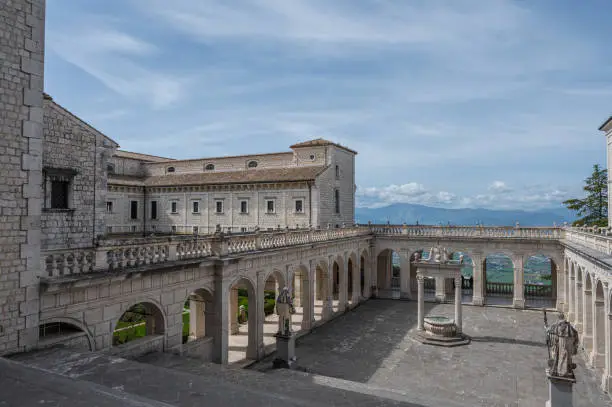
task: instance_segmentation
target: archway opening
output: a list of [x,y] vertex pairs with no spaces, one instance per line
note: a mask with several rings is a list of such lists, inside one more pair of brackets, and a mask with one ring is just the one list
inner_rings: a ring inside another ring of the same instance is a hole
[[583,332],[583,322],[584,318],[583,311],[583,272],[582,268],[578,265],[577,272],[575,282],[575,298],[576,302],[575,311],[576,309],[575,324],[576,328],[581,335]]
[[366,278],[365,274],[366,256],[363,252],[360,258],[360,271],[359,275],[360,285],[361,291],[360,289],[360,294],[362,298],[366,298]]
[[53,321],[39,325],[39,338],[38,347],[43,348],[61,345],[63,347],[78,350],[84,350],[88,351],[93,350],[87,333],[77,326],[70,323],[59,321]]
[[337,259],[333,264],[332,277],[333,281],[332,282],[332,308],[333,312],[339,312],[340,297],[339,299],[340,289],[341,268],[340,263]]
[[278,270],[274,270],[267,278],[264,287],[264,296],[260,303],[264,310],[263,333],[263,342],[265,353],[271,352],[275,345],[275,335],[278,331],[278,315],[276,315],[276,300],[283,288],[287,286],[285,276]]
[[232,285],[229,290],[229,330],[228,363],[240,363],[246,359],[251,360],[257,360],[257,339],[256,335],[257,325],[257,305],[255,289],[251,281],[245,278],[241,278]]
[[347,302],[349,306],[353,306],[354,305],[353,296],[353,290],[354,282],[353,278],[355,274],[354,273],[354,265],[353,258],[349,258],[347,264]]
[[596,340],[594,344],[594,350],[592,358],[592,363],[595,369],[599,370],[601,375],[604,366],[605,358],[605,317],[606,319],[605,310],[605,301],[602,281],[597,281],[595,296],[595,318]]
[[376,281],[377,295],[378,298],[400,298],[401,280],[400,282],[401,270],[401,264],[399,254],[391,249],[387,249],[378,254],[377,261]]
[[182,317],[182,334],[183,354],[208,361],[212,360],[214,328],[214,299],[212,294],[206,289],[199,289],[190,293],[185,302]]
[[133,341],[139,340],[146,340],[142,338],[149,337],[154,343],[149,348],[154,349],[159,351],[163,351],[165,326],[164,317],[162,312],[155,304],[148,302],[142,302],[132,306],[122,314],[115,326],[113,333],[113,346],[121,346]]
[[556,293],[556,283],[557,279],[556,266],[555,262],[549,257],[545,255],[535,255],[529,257],[525,263],[523,268],[524,272],[524,296],[526,306],[534,308],[551,308],[555,307]]
[[506,305],[512,305],[514,294],[514,265],[512,259],[507,255],[503,253],[489,253],[483,261],[483,279],[485,286],[485,304]]
[[292,328],[295,333],[310,326],[309,322],[305,321],[306,315],[305,308],[310,301],[309,294],[309,277],[307,268],[299,265],[293,274],[292,279],[292,290],[295,312],[292,318]]

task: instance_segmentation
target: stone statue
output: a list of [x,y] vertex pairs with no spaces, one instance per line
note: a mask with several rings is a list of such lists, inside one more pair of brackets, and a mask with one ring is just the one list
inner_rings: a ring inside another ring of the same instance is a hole
[[572,356],[578,352],[579,339],[577,330],[566,320],[564,315],[560,313],[558,321],[547,328],[549,352],[549,372],[550,376],[574,378],[573,370],[577,367],[572,361]]
[[459,257],[459,264],[464,264],[464,256],[462,253]]
[[279,327],[278,334],[286,336],[291,336],[291,311],[293,307],[293,302],[288,288],[284,287],[280,292],[276,300],[276,311],[279,318]]

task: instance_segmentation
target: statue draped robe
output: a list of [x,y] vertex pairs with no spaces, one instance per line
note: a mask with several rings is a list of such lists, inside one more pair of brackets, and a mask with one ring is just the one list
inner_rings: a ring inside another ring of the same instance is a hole
[[578,334],[575,328],[567,320],[560,320],[548,328],[548,333],[550,341],[550,348],[551,352],[550,357],[550,375],[561,377],[573,377],[573,370],[575,366],[572,362],[572,356],[577,353],[579,341]]

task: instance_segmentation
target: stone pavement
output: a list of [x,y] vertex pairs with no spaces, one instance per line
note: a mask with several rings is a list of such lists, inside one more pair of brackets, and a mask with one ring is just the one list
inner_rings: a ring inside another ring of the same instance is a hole
[[[464,332],[472,337],[472,343],[468,346],[453,348],[443,348],[424,345],[414,340],[411,335],[416,327],[416,303],[390,300],[371,300],[345,315],[319,327],[312,333],[299,339],[296,351],[300,367],[318,377],[326,376],[364,384],[371,387],[417,395],[427,401],[428,397],[452,401],[468,406],[543,406],[547,398],[547,385],[544,371],[547,357],[542,313],[537,311],[525,311],[494,307],[463,306]],[[593,373],[579,358],[577,373],[578,382],[575,388],[576,406],[595,407],[612,406],[609,396],[600,391]],[[426,304],[426,314],[432,313],[453,316],[453,305]],[[265,360],[251,367],[258,370],[267,370],[271,361]],[[556,319],[556,315],[549,315],[550,320]],[[274,374],[284,374],[275,370]]]

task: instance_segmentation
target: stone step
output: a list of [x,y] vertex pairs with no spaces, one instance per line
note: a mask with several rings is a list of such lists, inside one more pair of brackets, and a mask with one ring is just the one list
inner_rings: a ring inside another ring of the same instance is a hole
[[164,354],[159,357],[149,356],[138,362],[114,357],[101,353],[80,353],[62,349],[53,349],[16,356],[16,360],[82,381],[87,381],[118,391],[139,396],[180,407],[208,405],[215,406],[252,406],[281,404],[285,406],[385,406],[421,407],[442,405],[453,407],[458,406],[452,402],[425,404],[411,395],[381,389],[369,388],[366,384],[349,382],[283,370],[267,373],[239,369],[208,363],[176,355]]

